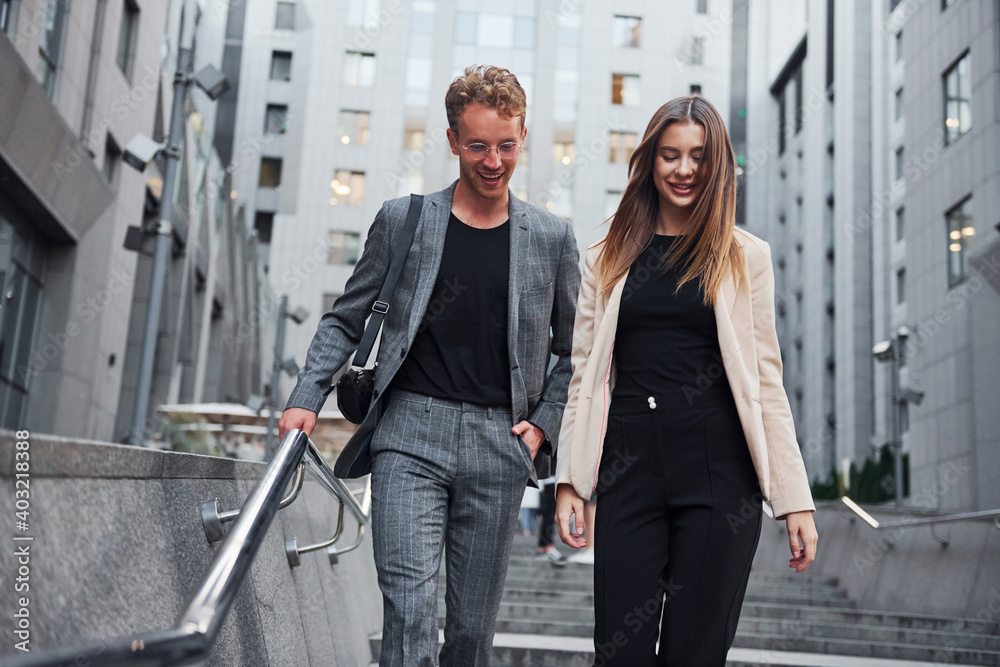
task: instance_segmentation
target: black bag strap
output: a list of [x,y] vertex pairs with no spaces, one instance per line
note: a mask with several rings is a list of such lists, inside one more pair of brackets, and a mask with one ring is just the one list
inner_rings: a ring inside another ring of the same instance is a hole
[[411,194],[409,207],[406,219],[392,256],[387,274],[378,297],[372,307],[372,312],[352,364],[356,367],[365,367],[384,319],[389,308],[389,300],[393,293],[414,237],[423,202],[423,195]]

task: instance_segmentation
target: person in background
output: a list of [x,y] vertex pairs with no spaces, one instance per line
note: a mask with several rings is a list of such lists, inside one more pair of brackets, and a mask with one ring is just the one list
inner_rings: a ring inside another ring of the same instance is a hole
[[781,375],[781,360],[775,328],[774,283],[769,246],[735,225],[737,177],[735,155],[718,111],[700,95],[670,100],[654,114],[629,164],[629,181],[605,239],[588,250],[574,333],[573,371],[557,456],[557,520],[563,541],[576,548],[584,547],[583,502],[596,488],[599,496],[595,521],[595,649],[602,665],[693,667],[723,667],[734,636],[761,527],[761,502],[767,499],[776,517],[785,521],[791,554],[789,566],[802,573],[816,557],[817,534],[812,517],[814,507]]
[[556,530],[555,525],[555,515],[556,507],[554,490],[555,486],[555,479],[554,475],[544,480],[539,483],[540,499],[538,512],[541,517],[538,534],[536,560],[546,561],[556,567],[564,567],[568,561],[567,557],[555,547]]

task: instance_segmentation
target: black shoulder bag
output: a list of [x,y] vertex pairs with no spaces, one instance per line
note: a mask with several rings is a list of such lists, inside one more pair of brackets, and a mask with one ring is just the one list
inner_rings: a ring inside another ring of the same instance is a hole
[[377,365],[370,369],[365,367],[386,314],[389,308],[389,302],[401,272],[414,237],[423,199],[422,195],[411,194],[409,207],[406,219],[392,256],[387,274],[378,297],[372,307],[372,312],[350,369],[345,372],[331,387],[336,389],[338,407],[343,416],[352,423],[360,424],[367,414],[373,398]]

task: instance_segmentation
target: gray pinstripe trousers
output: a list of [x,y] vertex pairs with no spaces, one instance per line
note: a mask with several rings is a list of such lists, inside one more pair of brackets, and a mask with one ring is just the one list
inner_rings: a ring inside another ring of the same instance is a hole
[[439,653],[442,667],[468,667],[489,665],[491,647],[509,558],[515,520],[531,468],[530,450],[511,430],[513,423],[510,408],[485,406],[429,397],[405,391],[390,391],[387,408],[372,442],[372,522],[374,555],[384,606],[383,634],[380,667],[432,667],[438,660],[437,583],[443,544],[445,548],[447,573],[445,644]]

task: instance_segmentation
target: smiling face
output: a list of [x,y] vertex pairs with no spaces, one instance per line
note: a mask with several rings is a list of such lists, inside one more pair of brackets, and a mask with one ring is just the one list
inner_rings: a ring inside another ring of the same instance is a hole
[[671,217],[687,217],[704,186],[699,180],[698,166],[701,160],[705,141],[705,131],[702,126],[694,123],[673,122],[662,131],[657,142],[652,176],[658,193],[661,215],[667,214]]
[[[458,135],[448,129],[448,137],[452,152],[459,157],[460,169],[459,180],[470,188],[475,194],[484,199],[495,200],[506,195],[509,181],[515,169],[520,150],[511,157],[501,157],[496,147],[508,142],[523,144],[526,134],[519,117],[504,117],[495,110],[473,102],[466,107],[458,118]],[[471,151],[461,148],[473,144],[484,144],[491,147],[484,158],[473,156]]]

